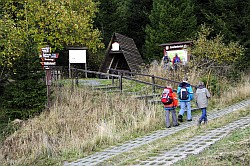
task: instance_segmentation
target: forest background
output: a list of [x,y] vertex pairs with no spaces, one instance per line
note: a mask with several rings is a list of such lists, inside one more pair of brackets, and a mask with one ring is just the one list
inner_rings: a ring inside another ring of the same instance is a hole
[[[154,60],[159,60],[163,57],[162,48],[158,45],[165,43],[192,40],[196,46],[192,54],[199,58],[198,61],[207,62],[231,67],[231,72],[227,73],[227,78],[233,81],[237,80],[242,73],[249,71],[250,59],[250,52],[249,48],[250,44],[250,14],[250,2],[241,0],[208,0],[204,1],[196,0],[183,0],[179,1],[161,0],[125,0],[121,1],[115,0],[62,0],[58,1],[54,0],[2,0],[0,3],[0,91],[1,121],[20,119],[26,119],[38,114],[43,111],[46,99],[46,88],[42,80],[44,73],[39,62],[39,49],[46,45],[50,45],[53,52],[59,52],[60,57],[57,61],[57,65],[62,66],[68,66],[66,47],[71,46],[79,46],[88,47],[88,65],[90,70],[98,70],[101,63],[105,55],[105,51],[114,32],[133,38],[146,64],[150,63]],[[215,52],[222,48],[227,48],[222,52]],[[210,49],[216,47],[216,49]]]

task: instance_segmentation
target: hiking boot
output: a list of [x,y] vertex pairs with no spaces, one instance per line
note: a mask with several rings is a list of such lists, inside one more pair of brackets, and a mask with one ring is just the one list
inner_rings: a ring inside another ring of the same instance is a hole
[[167,126],[167,128],[171,128],[171,126]]
[[176,127],[179,126],[179,123],[175,125],[172,127]]
[[187,121],[192,121],[192,119],[188,119]]
[[178,121],[183,122],[183,118],[182,120],[183,116],[182,115],[178,115]]
[[199,119],[197,125],[200,126],[201,125],[201,121]]

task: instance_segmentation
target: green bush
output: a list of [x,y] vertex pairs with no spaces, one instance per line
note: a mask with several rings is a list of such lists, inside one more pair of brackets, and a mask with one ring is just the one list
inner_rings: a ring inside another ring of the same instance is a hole
[[220,80],[222,79],[215,75],[207,75],[203,77],[202,76],[201,81],[203,81],[208,90],[210,91],[212,95],[217,96],[221,96],[221,93],[227,89],[228,87],[226,84],[227,81]]
[[35,114],[40,113],[44,108],[46,100],[46,87],[44,82],[38,82],[37,80],[33,79],[29,79],[25,80],[18,80],[11,83],[6,86],[3,94],[2,105],[7,111],[7,116],[8,114],[10,119],[16,119],[14,118],[24,119],[28,118],[34,115]]

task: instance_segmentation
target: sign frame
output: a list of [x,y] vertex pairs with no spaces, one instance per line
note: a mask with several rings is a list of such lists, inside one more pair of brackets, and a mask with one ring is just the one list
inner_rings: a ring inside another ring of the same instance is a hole
[[[83,63],[84,65],[85,70],[87,70],[87,52],[88,48],[86,47],[68,47],[67,50],[68,50],[69,58],[69,78],[71,78],[71,63]],[[87,79],[87,72],[85,72],[85,76]],[[71,54],[73,53],[77,53],[75,55]],[[81,55],[82,53],[82,57]]]

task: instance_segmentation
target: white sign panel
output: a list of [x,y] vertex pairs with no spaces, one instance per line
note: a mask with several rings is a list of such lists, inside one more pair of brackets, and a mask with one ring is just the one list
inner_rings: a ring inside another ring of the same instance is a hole
[[44,47],[46,48],[41,48],[41,51],[44,53],[50,53],[51,47]]
[[114,51],[119,51],[119,43],[118,42],[114,42],[112,45],[112,46],[111,50]]
[[86,50],[69,50],[69,63],[86,63]]

